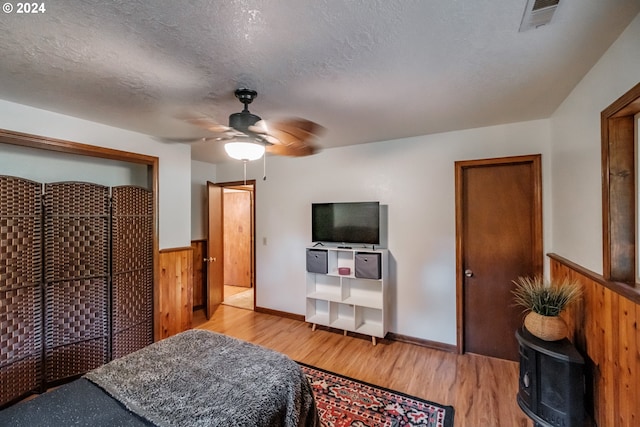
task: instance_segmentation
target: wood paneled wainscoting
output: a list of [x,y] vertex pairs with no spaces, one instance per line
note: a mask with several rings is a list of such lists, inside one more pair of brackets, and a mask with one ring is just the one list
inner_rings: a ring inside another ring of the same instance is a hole
[[573,335],[569,337],[585,357],[586,365],[586,407],[598,427],[632,427],[640,425],[640,293],[631,287],[606,281],[603,277],[557,255],[550,254],[550,268],[552,280],[567,277],[579,281],[583,288],[583,297],[581,301],[568,309],[565,318]]
[[177,334],[192,327],[193,275],[193,249],[189,247],[159,250],[159,275],[157,291],[157,301],[155,317],[154,337],[155,341]]

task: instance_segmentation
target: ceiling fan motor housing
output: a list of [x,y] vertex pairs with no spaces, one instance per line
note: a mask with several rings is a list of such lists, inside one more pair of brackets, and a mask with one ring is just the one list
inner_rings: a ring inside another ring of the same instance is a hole
[[244,112],[234,113],[229,116],[229,126],[235,129],[245,133],[249,132],[248,128],[253,125],[261,119],[260,117],[251,113],[247,111],[242,111]]

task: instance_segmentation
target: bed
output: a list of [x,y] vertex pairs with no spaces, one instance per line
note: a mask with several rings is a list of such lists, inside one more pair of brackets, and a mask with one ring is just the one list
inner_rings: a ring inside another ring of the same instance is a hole
[[320,426],[311,388],[298,364],[283,354],[217,333],[203,330],[189,330],[151,345],[107,364],[88,373],[81,378],[30,400],[24,401],[0,411],[0,425],[23,427],[75,425],[82,426],[278,426]]

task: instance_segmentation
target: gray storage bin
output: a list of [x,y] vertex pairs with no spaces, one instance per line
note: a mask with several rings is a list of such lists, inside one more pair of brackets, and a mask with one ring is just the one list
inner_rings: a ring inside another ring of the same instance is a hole
[[317,249],[307,249],[306,266],[307,271],[312,273],[316,273],[327,274],[328,270],[327,255],[327,250]]
[[369,253],[361,252],[355,254],[355,278],[376,279],[381,279],[381,253]]

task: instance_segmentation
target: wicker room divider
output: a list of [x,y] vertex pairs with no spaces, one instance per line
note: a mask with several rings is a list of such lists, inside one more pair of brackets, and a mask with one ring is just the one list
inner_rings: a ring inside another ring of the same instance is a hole
[[67,381],[109,361],[152,343],[153,233],[152,195],[150,191],[138,187],[126,186],[110,188],[96,184],[80,182],[67,182],[46,184],[42,184],[15,177],[0,176],[0,334],[0,407],[46,387]]
[[152,192],[138,187],[123,186],[112,188],[112,278],[113,300],[112,334],[112,357],[117,358],[139,349],[153,341],[152,304],[153,274],[153,246],[151,237],[153,232]]
[[109,357],[109,258],[110,236],[109,188],[97,184],[74,182],[45,184],[44,199],[45,237],[44,242],[45,280],[44,287],[45,383],[51,384],[88,371],[107,362]]
[[39,390],[42,385],[43,352],[42,301],[42,220],[42,184],[18,178],[0,176],[0,405],[17,397]]

